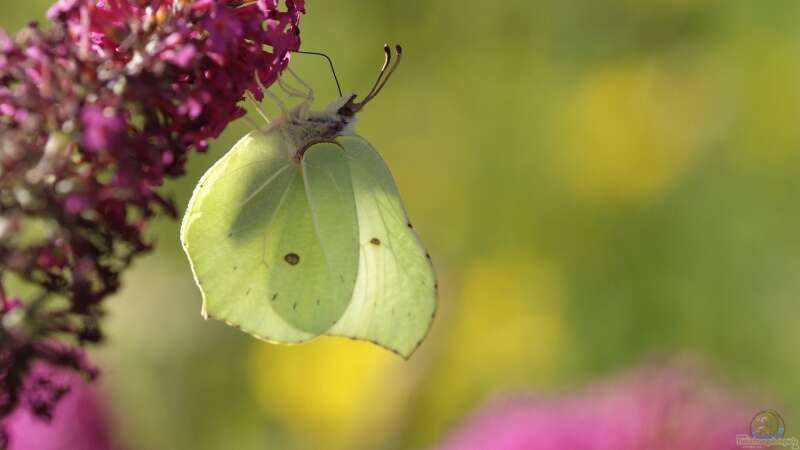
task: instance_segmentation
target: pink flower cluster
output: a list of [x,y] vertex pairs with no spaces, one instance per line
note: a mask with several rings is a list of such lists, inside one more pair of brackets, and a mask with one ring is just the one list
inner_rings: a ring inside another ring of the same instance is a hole
[[111,427],[102,400],[95,387],[90,385],[77,374],[39,362],[32,368],[28,383],[31,389],[40,389],[44,386],[55,385],[59,387],[58,392],[62,395],[68,392],[69,396],[59,403],[52,412],[52,420],[44,422],[28,410],[20,408],[7,418],[8,435],[6,445],[9,450],[74,450],[78,449],[95,450],[117,450],[122,448],[115,444],[111,431]]
[[440,450],[653,450],[736,449],[736,434],[748,434],[750,421],[757,411],[749,408],[722,389],[709,385],[690,368],[683,366],[664,368],[649,368],[606,384],[596,386],[583,393],[558,399],[530,399],[500,402],[487,408],[472,418],[442,446]]
[[148,0],[60,0],[47,12],[51,23],[46,30],[30,24],[13,39],[0,31],[0,394],[0,419],[18,406],[26,372],[36,358],[79,369],[74,349],[52,345],[53,339],[80,345],[101,341],[102,300],[119,288],[119,275],[135,257],[151,248],[144,234],[149,220],[158,212],[176,216],[175,207],[156,190],[167,178],[182,175],[188,153],[206,150],[209,139],[217,137],[230,122],[246,113],[238,104],[247,91],[259,99],[285,68],[291,52],[300,48],[298,21],[304,10],[304,0]]

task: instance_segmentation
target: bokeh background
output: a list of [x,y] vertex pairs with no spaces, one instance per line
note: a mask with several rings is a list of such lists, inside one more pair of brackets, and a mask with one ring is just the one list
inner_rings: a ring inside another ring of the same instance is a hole
[[[125,290],[109,303],[109,342],[93,355],[105,370],[102,383],[117,432],[131,450],[431,449],[471,412],[494,396],[512,392],[567,392],[608,374],[678,355],[700,361],[718,380],[762,406],[781,410],[790,435],[800,428],[800,352],[798,326],[800,311],[800,3],[795,0],[517,0],[335,1],[308,0],[302,25],[303,49],[329,53],[346,91],[366,92],[380,66],[383,42],[402,42],[406,59],[385,91],[361,116],[358,128],[382,153],[394,173],[412,219],[430,249],[440,277],[440,309],[432,334],[409,363],[370,345],[329,338],[293,348],[260,343],[227,326],[199,318],[200,299],[178,240],[178,223],[162,219],[153,230],[157,251],[141,260],[125,275]],[[163,187],[183,207],[200,175],[252,126],[239,120],[205,154],[193,157],[188,175]],[[337,94],[324,60],[297,55],[291,66],[317,89],[320,108]],[[29,19],[42,19],[51,0],[0,3],[0,26],[13,32]]]

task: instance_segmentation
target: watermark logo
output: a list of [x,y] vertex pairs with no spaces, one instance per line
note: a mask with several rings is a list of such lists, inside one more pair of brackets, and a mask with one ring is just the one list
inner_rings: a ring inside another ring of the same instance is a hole
[[777,448],[800,450],[800,441],[795,437],[785,437],[785,424],[780,414],[773,410],[766,410],[758,413],[752,420],[750,426],[750,435],[736,435],[736,442],[738,447],[746,449],[760,449]]

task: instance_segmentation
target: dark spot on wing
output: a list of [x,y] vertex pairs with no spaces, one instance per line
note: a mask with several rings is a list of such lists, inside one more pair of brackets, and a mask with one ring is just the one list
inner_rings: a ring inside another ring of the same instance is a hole
[[271,299],[272,301],[276,300],[279,294],[277,293],[273,294],[273,295]]
[[413,229],[413,226],[411,222],[407,222],[407,224],[408,228],[409,228]]
[[231,237],[233,236],[233,233],[227,233],[229,234],[226,236]]
[[299,263],[300,261],[300,256],[295,253],[289,253],[285,255],[284,259],[287,263],[291,265],[295,265]]
[[251,290],[249,289],[248,290],[247,288],[246,295],[250,295],[249,294]]
[[382,243],[381,242],[377,237],[375,237],[370,240],[371,245],[372,244],[378,246]]
[[316,304],[319,305],[320,303],[320,301],[318,297],[316,300]]
[[298,309],[297,308],[297,304],[298,303],[294,302],[292,308],[294,310]]
[[233,271],[236,271],[237,270],[237,266],[233,266]]
[[430,254],[426,252],[425,256],[426,256],[427,259],[431,259],[431,258]]

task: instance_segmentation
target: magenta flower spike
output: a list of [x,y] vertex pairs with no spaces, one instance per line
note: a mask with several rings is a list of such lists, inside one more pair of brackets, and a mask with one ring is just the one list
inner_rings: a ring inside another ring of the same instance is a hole
[[[60,0],[48,10],[49,26],[28,25],[13,39],[0,30],[0,318],[0,419],[30,402],[24,388],[30,368],[38,361],[75,370],[90,379],[94,372],[77,349],[102,340],[103,300],[119,289],[121,272],[138,256],[152,247],[145,237],[146,226],[156,214],[177,215],[173,204],[157,191],[166,179],[182,175],[189,153],[206,151],[209,140],[218,136],[231,121],[246,114],[239,103],[248,91],[258,98],[286,67],[291,52],[299,48],[299,19],[304,10],[303,1],[183,0]],[[37,294],[21,298],[7,282],[13,276]],[[62,396],[51,396],[43,403],[52,405],[30,411],[43,419]]]

